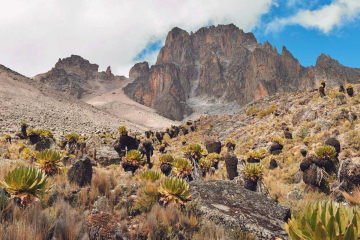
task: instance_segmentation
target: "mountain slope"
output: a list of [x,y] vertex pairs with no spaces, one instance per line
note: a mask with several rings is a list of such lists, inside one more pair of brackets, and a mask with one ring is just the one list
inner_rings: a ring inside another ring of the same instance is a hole
[[107,81],[118,81],[126,78],[123,76],[116,76],[112,74],[110,66],[107,68],[106,72],[98,72],[99,65],[95,64],[92,64],[88,61],[77,55],[71,55],[69,58],[59,59],[54,68],[49,71],[45,73],[36,75],[34,78],[37,81],[45,84],[49,87],[58,91],[66,93],[80,99],[87,94],[92,94],[95,90],[88,82],[89,80],[93,80],[95,79]]
[[[260,44],[252,33],[245,33],[234,25],[220,25],[216,27],[202,28],[195,33],[189,33],[176,27],[169,32],[165,44],[160,51],[155,65],[143,75],[138,77],[123,90],[131,98],[157,110],[160,114],[169,118],[179,120],[193,112],[198,107],[205,104],[212,105],[222,105],[225,109],[227,104],[234,103],[241,105],[275,93],[316,88],[322,79],[326,79],[330,87],[340,83],[355,82],[360,78],[360,69],[347,68],[324,54],[319,57],[315,67],[303,67],[284,46],[281,54],[267,42]],[[197,104],[198,98],[202,98],[201,102]]]
[[125,125],[129,128],[135,130],[143,130],[148,128],[142,125],[136,124],[120,118],[100,110],[84,102],[70,96],[62,94],[11,70],[0,64],[0,135],[7,133],[13,133],[19,129],[20,123],[24,121],[33,128],[38,127],[51,129],[57,135],[74,131],[79,133],[90,134],[106,131],[111,132],[117,131],[117,127],[121,125]]

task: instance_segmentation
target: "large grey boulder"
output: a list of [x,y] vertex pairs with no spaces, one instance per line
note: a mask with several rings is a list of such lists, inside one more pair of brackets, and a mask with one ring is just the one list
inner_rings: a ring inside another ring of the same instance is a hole
[[69,168],[67,175],[70,183],[76,183],[78,186],[82,187],[86,185],[90,185],[91,183],[93,171],[92,170],[92,164],[90,158],[86,155],[84,155],[78,159],[74,161],[73,165]]
[[51,138],[44,138],[42,139],[33,146],[33,149],[36,151],[42,151],[46,149],[53,149],[57,146],[56,145],[53,139]]
[[107,145],[103,145],[97,149],[96,156],[96,162],[102,166],[107,166],[115,164],[120,164],[121,160],[121,158],[119,155],[111,146]]
[[267,239],[273,239],[277,237],[284,239],[289,239],[287,234],[284,228],[284,224],[290,216],[290,209],[281,205],[259,193],[247,190],[232,181],[212,180],[206,181],[194,181],[190,183],[190,188],[193,193],[192,197],[194,202],[199,203],[200,209],[200,213],[203,219],[207,219],[223,226],[229,230],[233,230],[239,228],[243,231],[251,234],[260,240]]

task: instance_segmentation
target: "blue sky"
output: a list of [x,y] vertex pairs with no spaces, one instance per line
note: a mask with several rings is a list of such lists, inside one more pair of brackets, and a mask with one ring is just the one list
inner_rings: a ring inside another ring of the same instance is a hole
[[91,62],[99,65],[99,70],[104,71],[110,65],[114,74],[127,76],[131,67],[137,62],[147,60],[151,65],[156,62],[157,54],[164,42],[169,31],[175,26],[190,32],[205,26],[232,23],[247,32],[253,32],[260,43],[268,41],[280,51],[283,45],[305,66],[314,65],[318,56],[324,52],[344,65],[360,68],[360,50],[359,46],[360,38],[360,0],[194,0],[76,0],[0,0],[0,63],[18,72],[30,77],[50,70],[60,58],[68,57],[72,54],[80,55]]
[[[268,41],[275,46],[280,54],[283,46],[285,46],[303,66],[315,66],[317,57],[322,53],[324,53],[339,61],[343,65],[351,67],[360,68],[360,19],[358,14],[347,19],[342,19],[343,22],[333,26],[330,30],[326,31],[318,27],[304,26],[300,24],[290,24],[274,29],[269,29],[269,25],[273,24],[275,19],[283,19],[290,18],[302,10],[318,11],[339,1],[323,0],[311,0],[313,1],[303,0],[284,1],[279,0],[272,3],[267,13],[263,14],[258,22],[252,31],[259,42],[262,43]],[[154,58],[165,42],[161,40],[149,43],[135,58],[135,61],[140,61],[147,60],[154,63]]]

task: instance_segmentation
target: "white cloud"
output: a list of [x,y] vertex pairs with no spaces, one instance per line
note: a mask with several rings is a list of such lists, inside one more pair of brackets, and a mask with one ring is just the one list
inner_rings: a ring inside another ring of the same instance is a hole
[[[104,70],[110,64],[114,73],[127,75],[130,68],[133,64],[133,60],[149,43],[164,39],[169,31],[176,26],[189,31],[195,31],[199,28],[208,24],[224,24],[233,23],[246,31],[252,30],[258,22],[262,14],[267,13],[273,0],[229,0],[225,1],[217,0],[210,1],[206,0],[156,0],[152,1],[144,0],[37,0],[30,1],[16,0],[0,0],[0,63],[28,76],[47,71],[52,68],[59,57],[63,58],[75,54],[80,55],[92,62],[100,65],[100,70]],[[154,58],[154,53],[148,54],[149,58]]]
[[319,9],[315,10],[310,10],[304,9],[300,10],[294,15],[287,18],[277,18],[267,25],[266,32],[275,31],[279,31],[284,27],[288,25],[300,25],[306,28],[313,28],[318,29],[325,33],[329,33],[333,29],[351,21],[355,18],[359,16],[360,12],[360,0],[335,0],[331,4],[323,6]]

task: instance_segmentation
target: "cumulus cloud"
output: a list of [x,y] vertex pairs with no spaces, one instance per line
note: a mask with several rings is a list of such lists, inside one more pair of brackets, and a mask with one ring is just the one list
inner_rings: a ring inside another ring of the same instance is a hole
[[[46,71],[53,67],[58,58],[68,57],[72,54],[78,54],[92,62],[100,65],[100,70],[104,70],[109,64],[116,74],[127,74],[135,59],[149,43],[164,40],[169,30],[176,26],[189,31],[195,31],[201,27],[211,24],[224,24],[233,23],[246,31],[252,30],[258,22],[262,14],[267,13],[272,4],[272,0],[229,0],[225,1],[217,0],[155,0],[151,1],[141,0],[36,0],[29,1],[17,0],[0,0],[0,63],[28,76],[32,76]],[[143,57],[154,61],[156,52],[152,51]]]
[[300,25],[306,28],[313,28],[318,29],[323,32],[327,34],[333,29],[351,21],[358,17],[360,13],[360,0],[335,0],[331,4],[323,6],[321,8],[314,10],[303,9],[298,11],[295,15],[285,18],[277,18],[267,25],[266,32],[278,31],[288,25]]

